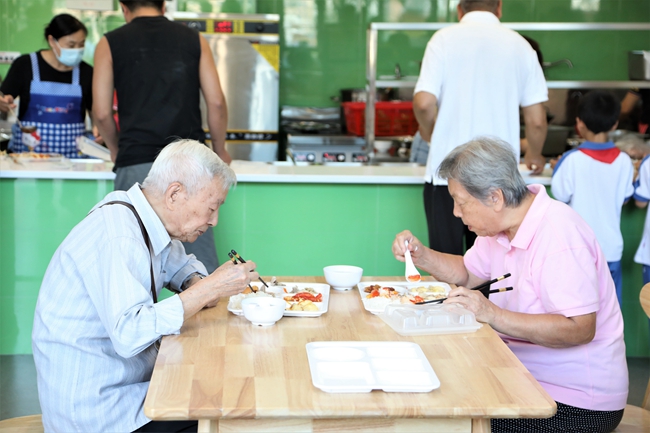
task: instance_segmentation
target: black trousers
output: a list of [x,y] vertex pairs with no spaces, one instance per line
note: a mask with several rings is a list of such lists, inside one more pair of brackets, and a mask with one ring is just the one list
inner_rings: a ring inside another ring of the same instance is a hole
[[132,433],[194,433],[198,431],[198,421],[150,421],[150,422],[142,426]]
[[453,215],[454,203],[446,185],[435,186],[431,183],[425,183],[423,194],[425,211],[428,227],[429,243],[429,247],[436,251],[452,254],[463,255],[465,251],[473,246],[474,242],[477,237],[475,233],[470,231],[467,226],[463,224],[462,220]]

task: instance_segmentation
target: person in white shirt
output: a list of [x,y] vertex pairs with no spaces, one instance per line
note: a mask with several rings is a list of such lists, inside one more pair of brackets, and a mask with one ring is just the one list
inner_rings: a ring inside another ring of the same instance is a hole
[[[209,228],[217,225],[219,209],[236,180],[234,172],[209,148],[195,140],[181,140],[164,147],[142,185],[136,184],[127,191],[116,191],[109,194],[71,231],[56,251],[47,269],[39,293],[35,314],[32,341],[39,396],[45,431],[85,432],[180,431],[175,425],[170,429],[150,420],[143,414],[143,405],[162,336],[180,333],[184,321],[204,308],[216,305],[219,299],[239,293],[258,275],[255,263],[251,261],[235,266],[230,260],[208,276],[203,264],[192,255],[186,254],[181,241],[192,242]],[[178,294],[156,302],[163,286]]]
[[453,215],[453,201],[449,194],[446,181],[435,175],[439,165],[450,151],[478,136],[491,136],[507,141],[518,159],[520,152],[520,137],[519,108],[522,107],[529,148],[525,155],[525,163],[536,173],[540,173],[546,163],[541,153],[547,130],[545,109],[542,104],[549,98],[544,76],[535,51],[523,37],[500,24],[502,5],[501,0],[461,0],[457,8],[459,23],[436,32],[427,45],[419,78],[414,91],[414,112],[419,124],[419,132],[414,141],[423,140],[430,144],[425,177],[424,201],[429,233],[429,246],[438,251],[455,254],[464,253],[463,235],[468,249],[473,243],[476,236]]
[[623,239],[620,227],[622,207],[634,194],[634,167],[630,157],[609,140],[608,133],[616,129],[620,110],[620,102],[610,92],[595,90],[586,94],[579,103],[576,124],[579,133],[586,141],[577,148],[565,153],[555,166],[551,184],[551,190],[555,198],[570,205],[588,224],[593,230],[606,258],[615,285],[619,304],[622,305],[622,274],[621,261],[623,250]]

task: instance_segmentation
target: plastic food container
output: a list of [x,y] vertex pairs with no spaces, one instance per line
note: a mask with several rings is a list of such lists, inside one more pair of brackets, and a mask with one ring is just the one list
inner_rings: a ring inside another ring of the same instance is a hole
[[306,347],[312,379],[314,386],[326,392],[335,393],[363,393],[378,389],[388,392],[429,392],[441,386],[440,382],[419,345],[410,342],[354,341],[309,342]]
[[472,312],[456,305],[433,304],[427,305],[387,305],[379,317],[397,333],[404,336],[461,333],[476,332],[482,325],[476,321],[475,316]]

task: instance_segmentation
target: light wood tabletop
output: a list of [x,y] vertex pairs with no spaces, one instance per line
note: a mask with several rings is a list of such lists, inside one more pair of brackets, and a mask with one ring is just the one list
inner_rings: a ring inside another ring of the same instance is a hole
[[[400,431],[490,432],[490,418],[547,418],[555,413],[557,405],[488,325],[472,333],[409,337],[400,336],[379,318],[364,309],[358,289],[344,292],[330,290],[329,311],[320,317],[284,317],[271,327],[256,327],[244,318],[227,311],[227,300],[222,300],[217,307],[203,310],[184,324],[180,334],[163,338],[144,406],[145,415],[154,420],[199,420],[199,432],[334,431]],[[305,345],[314,341],[407,341],[419,344],[441,382],[440,388],[427,393],[411,393],[374,391],[369,393],[326,393],[313,386]],[[325,282],[323,277],[278,277],[283,282]],[[404,281],[403,277],[364,277],[363,281]]]

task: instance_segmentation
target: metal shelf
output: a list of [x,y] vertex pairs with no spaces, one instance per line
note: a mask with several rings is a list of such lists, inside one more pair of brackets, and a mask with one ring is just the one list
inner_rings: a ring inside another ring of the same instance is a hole
[[[377,80],[377,56],[378,30],[401,31],[435,31],[458,23],[370,23],[367,33],[366,65],[367,99],[365,116],[366,122],[365,138],[368,148],[372,148],[375,138],[374,129],[375,117],[376,87],[413,88],[418,77],[408,77],[398,80]],[[620,31],[650,31],[650,23],[553,23],[505,22],[501,25],[516,31]],[[650,81],[546,81],[549,89],[576,88],[650,88]]]

